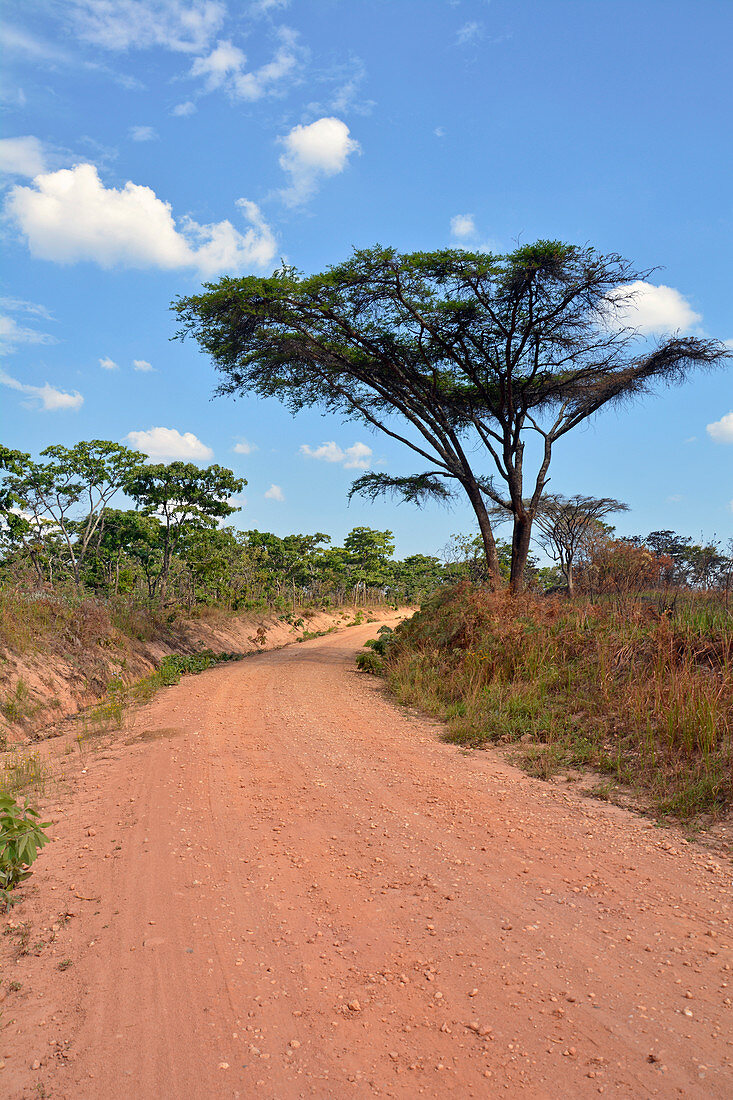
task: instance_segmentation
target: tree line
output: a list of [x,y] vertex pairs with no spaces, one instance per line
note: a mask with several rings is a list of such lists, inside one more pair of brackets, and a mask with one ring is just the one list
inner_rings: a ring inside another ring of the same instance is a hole
[[[223,466],[202,467],[179,461],[151,464],[142,453],[109,441],[91,440],[68,447],[53,444],[35,460],[25,453],[0,447],[0,584],[39,592],[72,588],[102,596],[133,596],[165,606],[210,604],[234,610],[249,607],[295,608],[307,604],[364,603],[377,600],[418,603],[439,585],[467,579],[488,585],[492,582],[481,534],[454,535],[440,555],[415,554],[396,560],[393,533],[356,526],[339,546],[324,532],[279,535],[255,530],[237,530],[224,524],[238,509],[235,497],[247,483]],[[543,494],[537,509],[533,543],[553,564],[542,565],[530,551],[524,563],[523,586],[537,592],[578,591],[587,596],[679,589],[729,593],[733,580],[733,546],[724,551],[716,541],[697,543],[668,529],[620,539],[607,519],[627,506],[614,499]],[[499,575],[506,584],[511,578],[513,548],[510,540],[495,539]],[[133,507],[116,507],[123,494]],[[494,525],[507,515],[495,508]]]
[[[438,558],[418,553],[397,561],[392,532],[356,526],[338,547],[327,533],[277,535],[256,530],[241,531],[222,524],[239,509],[235,497],[247,483],[225,467],[214,465],[203,468],[187,462],[148,463],[144,454],[110,441],[91,440],[68,447],[57,445],[46,448],[37,460],[20,451],[0,447],[0,579],[3,584],[45,590],[69,587],[108,596],[133,594],[158,603],[182,603],[190,609],[204,602],[233,609],[264,604],[283,607],[309,603],[364,603],[372,599],[417,602],[443,580],[444,568]],[[133,507],[114,506],[124,494]]]

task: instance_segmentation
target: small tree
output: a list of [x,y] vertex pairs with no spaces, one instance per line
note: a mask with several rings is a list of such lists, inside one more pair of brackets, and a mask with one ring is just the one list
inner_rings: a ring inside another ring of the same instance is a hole
[[231,470],[215,465],[202,469],[191,463],[175,461],[169,464],[153,464],[142,467],[125,483],[125,490],[145,515],[156,516],[161,524],[162,554],[160,570],[156,583],[161,601],[165,599],[172,558],[185,532],[195,527],[215,527],[218,520],[239,510],[229,499],[246,485],[246,481],[235,477]]
[[560,568],[571,598],[574,594],[574,563],[579,552],[592,533],[602,533],[602,519],[612,513],[629,510],[627,505],[611,498],[600,498],[578,495],[569,498],[548,494],[543,497],[535,521],[536,541]]
[[[220,393],[278,397],[293,413],[312,405],[360,421],[409,447],[428,467],[409,477],[370,472],[357,479],[352,490],[373,498],[391,492],[417,504],[427,499],[448,500],[456,489],[466,494],[476,515],[491,578],[498,584],[501,568],[486,502],[508,509],[513,517],[511,583],[514,591],[522,587],[533,522],[546,486],[554,443],[607,404],[641,396],[658,384],[682,381],[692,368],[722,363],[732,354],[718,341],[676,335],[651,349],[635,345],[636,332],[623,322],[634,282],[647,276],[616,255],[552,241],[539,241],[502,256],[453,250],[402,255],[383,246],[357,252],[345,263],[308,278],[285,266],[269,278],[224,278],[201,294],[176,300],[180,339],[191,334],[223,374]],[[540,458],[530,476],[525,468],[526,437],[540,438]]]

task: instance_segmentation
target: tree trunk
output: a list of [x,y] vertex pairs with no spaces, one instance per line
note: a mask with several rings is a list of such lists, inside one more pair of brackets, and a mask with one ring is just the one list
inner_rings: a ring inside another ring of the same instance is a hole
[[489,582],[492,589],[497,590],[501,587],[502,583],[498,553],[488,513],[480,490],[476,484],[463,482],[464,487],[473,507],[478,523],[489,572]]
[[568,562],[566,568],[566,580],[568,592],[568,597],[572,599],[575,593],[574,571],[572,562]]
[[524,590],[525,584],[524,574],[529,552],[532,522],[532,517],[526,513],[515,515],[512,544],[512,555],[510,585],[511,593],[517,594]]

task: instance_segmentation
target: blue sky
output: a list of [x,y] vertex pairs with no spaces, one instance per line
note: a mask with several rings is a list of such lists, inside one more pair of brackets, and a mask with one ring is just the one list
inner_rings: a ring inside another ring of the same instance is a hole
[[[249,4],[207,0],[35,0],[6,10],[2,96],[3,246],[0,390],[4,443],[35,453],[49,443],[102,437],[136,444],[160,460],[183,457],[230,466],[249,481],[235,525],[276,531],[326,531],[338,541],[356,524],[393,529],[400,554],[439,551],[452,532],[472,530],[470,509],[345,502],[349,484],[366,467],[412,473],[412,458],[389,440],[311,411],[293,419],[275,403],[212,397],[216,374],[194,345],[169,341],[175,327],[168,303],[223,273],[268,272],[283,257],[304,271],[317,271],[376,241],[405,250],[458,246],[509,250],[517,239],[556,238],[621,253],[641,268],[659,267],[640,291],[635,322],[651,337],[677,330],[733,340],[731,257],[733,221],[730,52],[733,6],[728,0],[574,0],[261,0]],[[696,538],[733,535],[733,392],[730,367],[619,411],[607,412],[557,445],[551,473],[554,491],[614,496],[632,507],[617,523],[621,534],[670,527]]]

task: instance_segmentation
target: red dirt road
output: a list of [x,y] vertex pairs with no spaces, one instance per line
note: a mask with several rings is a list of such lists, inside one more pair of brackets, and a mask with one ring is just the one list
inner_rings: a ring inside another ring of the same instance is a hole
[[133,727],[104,750],[89,753],[61,814],[20,904],[3,923],[28,924],[26,954],[19,955],[24,929],[11,929],[3,941],[0,1095],[13,1098],[175,1100],[411,1097],[651,1097],[720,1098],[733,1096],[731,867],[642,818],[527,777],[484,753],[465,754],[440,742],[434,725],[407,716],[390,704],[378,682],[354,672],[353,652],[377,627],[360,627],[187,678],[135,714]]

